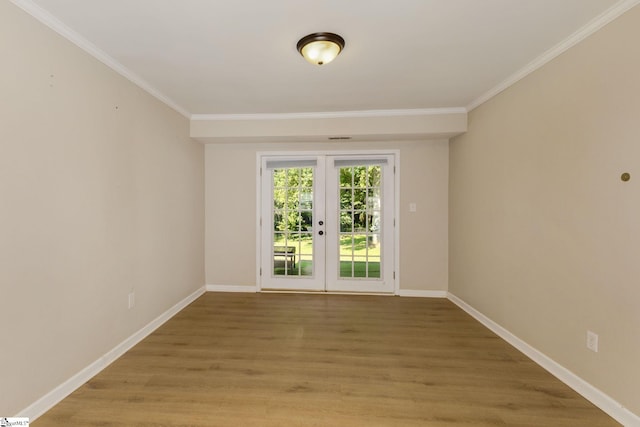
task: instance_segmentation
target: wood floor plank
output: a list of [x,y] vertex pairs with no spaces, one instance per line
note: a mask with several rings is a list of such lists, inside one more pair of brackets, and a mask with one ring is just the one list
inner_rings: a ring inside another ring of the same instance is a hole
[[447,300],[366,296],[282,294],[233,294],[208,292],[36,421],[35,427],[114,426],[402,426],[613,426],[619,424]]

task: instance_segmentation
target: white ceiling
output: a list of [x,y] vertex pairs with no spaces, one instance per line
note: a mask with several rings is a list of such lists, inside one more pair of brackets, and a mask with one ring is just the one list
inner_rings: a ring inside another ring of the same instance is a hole
[[[12,0],[18,5],[89,51],[184,114],[257,114],[457,108],[473,107],[517,75],[554,47],[594,29],[637,0],[230,0]],[[308,63],[296,52],[296,43],[303,36],[316,31],[336,32],[346,39],[346,48],[333,63],[320,67]]]

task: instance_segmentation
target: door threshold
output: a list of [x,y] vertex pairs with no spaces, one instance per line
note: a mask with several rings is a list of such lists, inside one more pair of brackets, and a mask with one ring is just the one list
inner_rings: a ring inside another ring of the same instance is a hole
[[262,289],[257,292],[262,293],[268,293],[291,294],[304,294],[327,295],[351,295],[374,296],[396,296],[396,293],[370,292],[363,292],[341,291],[321,291],[299,290],[290,290],[268,289]]

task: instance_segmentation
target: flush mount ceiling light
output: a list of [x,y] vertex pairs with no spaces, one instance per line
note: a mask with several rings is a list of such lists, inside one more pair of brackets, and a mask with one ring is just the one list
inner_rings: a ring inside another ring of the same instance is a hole
[[316,65],[323,65],[332,61],[341,51],[345,45],[345,40],[337,34],[325,32],[318,32],[303,37],[297,44],[297,49],[304,58],[309,62]]

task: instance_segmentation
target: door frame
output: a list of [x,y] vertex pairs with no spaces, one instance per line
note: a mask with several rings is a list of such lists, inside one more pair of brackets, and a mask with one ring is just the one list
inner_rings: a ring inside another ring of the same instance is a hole
[[[393,155],[395,160],[394,187],[395,194],[393,210],[395,219],[393,237],[394,252],[393,259],[394,268],[393,283],[393,290],[391,294],[386,293],[383,295],[399,295],[400,271],[400,242],[399,238],[400,234],[400,150],[395,149],[381,150],[365,150],[348,149],[344,150],[290,151],[256,151],[256,215],[256,240],[255,244],[256,250],[256,288],[258,292],[284,292],[305,293],[305,291],[275,291],[262,289],[262,276],[261,272],[262,254],[262,226],[261,221],[263,196],[262,191],[262,159],[267,156],[281,156],[285,157],[308,156],[356,156],[379,155]],[[355,294],[362,295],[371,294],[371,292],[330,292],[306,291],[311,293],[336,294]]]

